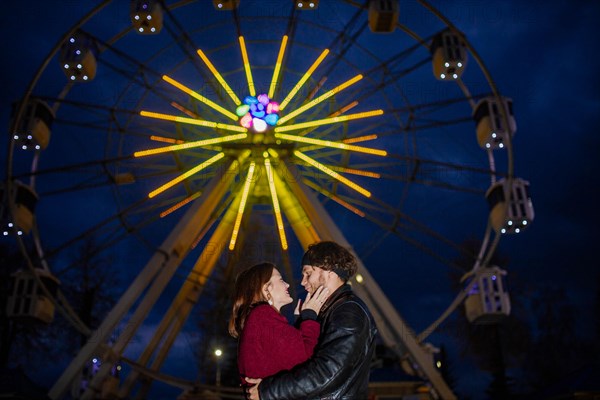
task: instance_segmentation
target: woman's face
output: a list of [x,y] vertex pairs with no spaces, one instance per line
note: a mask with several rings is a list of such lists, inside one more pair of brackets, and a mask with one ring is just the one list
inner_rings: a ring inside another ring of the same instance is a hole
[[265,289],[273,303],[273,307],[275,307],[278,311],[283,306],[292,302],[293,300],[288,291],[289,284],[284,281],[279,271],[274,268],[269,282],[265,285]]

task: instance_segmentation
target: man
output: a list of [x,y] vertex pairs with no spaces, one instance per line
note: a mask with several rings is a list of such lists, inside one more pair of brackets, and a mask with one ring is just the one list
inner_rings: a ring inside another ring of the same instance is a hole
[[308,292],[313,293],[321,286],[328,289],[331,294],[324,303],[318,316],[321,327],[319,341],[312,358],[289,371],[285,371],[264,379],[246,379],[254,385],[248,390],[248,398],[253,400],[334,399],[349,399],[356,400],[367,399],[370,364],[375,347],[374,340],[377,331],[372,318],[365,304],[353,293],[348,281],[357,272],[357,263],[355,257],[346,249],[334,242],[325,241],[311,245],[302,260],[302,285]]

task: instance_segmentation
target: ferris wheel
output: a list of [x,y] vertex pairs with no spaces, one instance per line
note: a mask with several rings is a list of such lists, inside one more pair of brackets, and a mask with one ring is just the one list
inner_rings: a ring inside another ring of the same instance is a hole
[[[57,309],[81,332],[92,336],[52,388],[49,396],[60,399],[72,386],[87,361],[98,353],[110,361],[99,367],[80,398],[93,398],[99,389],[125,399],[138,378],[160,379],[160,367],[218,261],[233,259],[248,243],[258,241],[285,264],[289,249],[331,239],[353,249],[358,256],[385,244],[388,259],[409,253],[441,277],[461,252],[465,233],[478,234],[482,242],[462,289],[423,333],[415,335],[369,272],[378,269],[361,261],[353,286],[373,311],[383,342],[396,352],[405,369],[430,383],[432,395],[455,398],[435,367],[424,340],[455,308],[464,303],[470,320],[483,323],[507,314],[511,307],[501,279],[505,272],[488,263],[502,236],[524,231],[534,218],[527,182],[514,176],[511,139],[517,129],[510,98],[502,97],[468,38],[427,1],[400,2],[387,0],[266,2],[246,0],[173,2],[133,0],[128,8],[121,2],[103,1],[61,37],[14,108],[1,216],[4,235],[15,237],[29,261],[30,269],[16,275],[9,306],[11,312],[50,321]],[[132,283],[95,333],[82,323],[61,294],[55,273],[78,265],[68,260],[68,252],[90,237],[96,241],[97,252],[114,254],[130,272]],[[182,263],[194,265],[131,374],[120,382],[110,372]],[[129,328],[109,343],[108,338],[126,317]]]

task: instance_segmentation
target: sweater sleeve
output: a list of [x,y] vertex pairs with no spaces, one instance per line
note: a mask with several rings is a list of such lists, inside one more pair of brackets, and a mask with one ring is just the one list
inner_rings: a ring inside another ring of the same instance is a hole
[[280,314],[270,306],[263,305],[255,308],[249,316],[240,339],[238,358],[238,367],[242,376],[254,378],[263,378],[281,371],[291,369],[296,365],[309,359],[312,355],[318,340],[320,325],[316,320],[304,320],[298,329],[289,324],[285,317]]
[[267,335],[270,339],[274,349],[279,349],[279,356],[289,357],[297,363],[303,362],[309,359],[313,354],[314,349],[318,341],[320,325],[316,320],[302,320],[298,329],[288,323],[285,317],[273,311],[268,313],[268,315],[272,328]]

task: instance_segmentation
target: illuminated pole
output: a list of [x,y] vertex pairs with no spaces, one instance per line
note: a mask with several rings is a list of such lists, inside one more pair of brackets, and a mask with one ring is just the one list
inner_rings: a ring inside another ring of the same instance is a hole
[[216,357],[216,379],[215,379],[217,388],[218,387],[220,387],[221,381],[221,380],[220,360],[223,353],[221,349],[217,348],[214,352],[214,354]]

